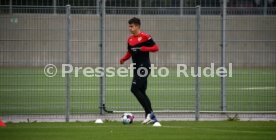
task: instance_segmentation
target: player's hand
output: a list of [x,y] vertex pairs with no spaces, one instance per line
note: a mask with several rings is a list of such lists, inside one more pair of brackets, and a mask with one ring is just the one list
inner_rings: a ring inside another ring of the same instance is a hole
[[120,64],[123,64],[124,62],[124,60],[122,59],[120,59]]

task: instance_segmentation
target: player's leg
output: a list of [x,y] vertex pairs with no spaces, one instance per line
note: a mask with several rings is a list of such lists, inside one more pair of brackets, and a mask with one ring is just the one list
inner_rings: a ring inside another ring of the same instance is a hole
[[144,101],[146,102],[147,106],[147,107],[149,110],[149,112],[145,112],[145,117],[154,110],[152,110],[151,102],[149,98],[146,93],[147,85],[147,78],[142,78],[144,79],[140,81],[142,81],[141,84],[140,90],[144,96]]
[[153,112],[151,105],[151,102],[149,98],[146,93],[147,85],[147,77],[144,79],[143,80],[142,84],[143,83],[140,89],[142,92],[142,94],[146,97],[144,98],[148,108],[149,108],[150,112],[146,112],[145,119],[142,123],[144,124],[153,123],[158,121],[154,113]]
[[148,71],[146,76],[142,77],[139,78],[138,84],[140,85],[139,88],[143,95],[144,95],[143,99],[146,105],[147,111],[145,111],[145,120],[141,123],[145,124],[157,122],[157,119],[154,114],[152,109],[151,102],[149,98],[146,93],[147,85],[147,79],[150,74],[150,72],[151,72],[149,68],[147,68]]
[[152,110],[150,109],[148,104],[147,99],[140,89],[141,85],[142,82],[137,78],[135,76],[132,82],[131,91],[142,106],[144,109],[146,113],[146,114],[151,113]]
[[146,94],[142,93],[146,91],[140,89],[143,89],[148,76],[150,71],[148,71],[146,76],[142,76],[145,74],[145,71],[142,69],[140,72],[141,75],[139,75],[137,70],[140,68],[136,68],[138,69],[134,69],[134,75],[131,88],[131,91],[135,96],[144,109],[145,111],[145,116],[150,113],[152,112],[151,105],[149,104],[149,100],[147,96],[144,95]]
[[139,87],[138,87],[139,89],[142,93],[144,97],[143,98],[144,101],[146,105],[147,111],[145,111],[145,117],[146,119],[147,115],[151,113],[152,111],[151,103],[150,100],[146,94],[147,84],[147,79],[150,74],[151,70],[150,71],[149,67],[143,67],[146,68],[146,71],[144,70],[141,71],[141,74],[144,76],[139,76],[138,80],[137,84],[138,82]]
[[142,106],[145,112],[145,120],[141,123],[145,124],[157,122],[157,120],[154,114],[153,113],[151,106],[150,101],[146,94],[141,91],[141,86],[142,80],[136,80],[134,79],[132,84],[131,91],[137,99]]

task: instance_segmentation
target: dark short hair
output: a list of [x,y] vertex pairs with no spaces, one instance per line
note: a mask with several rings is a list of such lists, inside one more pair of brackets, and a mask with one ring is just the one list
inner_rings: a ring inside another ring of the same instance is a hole
[[141,22],[139,18],[134,17],[132,18],[127,22],[130,24],[140,25],[139,26],[141,25]]

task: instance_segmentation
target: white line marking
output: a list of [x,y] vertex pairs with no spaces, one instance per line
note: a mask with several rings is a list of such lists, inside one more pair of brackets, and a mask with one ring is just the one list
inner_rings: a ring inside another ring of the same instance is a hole
[[242,90],[271,90],[276,89],[276,87],[251,87],[247,88],[239,88]]

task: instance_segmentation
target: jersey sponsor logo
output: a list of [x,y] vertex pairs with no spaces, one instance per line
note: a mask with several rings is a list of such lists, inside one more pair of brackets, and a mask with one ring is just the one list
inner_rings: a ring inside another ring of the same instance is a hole
[[142,39],[142,37],[138,37],[138,41],[139,43]]

